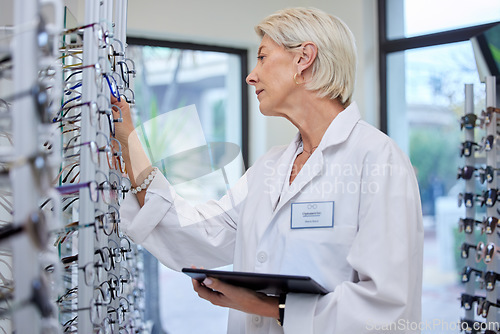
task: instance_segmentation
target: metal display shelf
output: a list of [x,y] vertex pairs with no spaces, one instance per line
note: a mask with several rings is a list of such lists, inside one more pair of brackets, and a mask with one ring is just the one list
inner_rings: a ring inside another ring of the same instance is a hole
[[62,0],[14,0],[13,26],[5,26],[1,31],[9,31],[8,40],[0,40],[1,60],[0,89],[7,86],[11,91],[0,91],[0,299],[0,332],[24,334],[44,333],[147,333],[144,323],[144,289],[141,253],[139,248],[120,232],[119,204],[130,185],[119,161],[121,155],[112,138],[111,130],[115,123],[111,111],[110,94],[120,96],[129,85],[127,73],[118,64],[126,60],[126,28],[127,0],[85,1],[85,19],[81,26],[68,26],[62,17],[65,10]]

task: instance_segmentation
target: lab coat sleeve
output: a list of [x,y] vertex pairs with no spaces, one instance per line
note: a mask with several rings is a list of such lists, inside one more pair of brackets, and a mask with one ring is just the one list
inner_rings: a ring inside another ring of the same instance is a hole
[[325,334],[330,333],[340,334],[351,333],[420,333],[421,307],[423,232],[419,192],[413,169],[407,158],[389,139],[382,148],[366,155],[361,182],[371,186],[360,192],[360,202],[358,216],[358,231],[347,257],[348,262],[359,277],[359,281],[355,280],[342,282],[330,293],[324,296],[301,294],[289,294],[286,301],[284,332],[288,334],[311,333]]
[[239,209],[247,194],[246,183],[246,176],[242,177],[232,189],[221,199],[194,206],[178,195],[163,175],[159,173],[154,178],[147,190],[144,207],[140,207],[135,196],[129,194],[121,206],[121,228],[134,242],[143,246],[165,265],[170,268],[177,270],[194,265],[198,267],[213,268],[229,264],[233,262],[236,227]]

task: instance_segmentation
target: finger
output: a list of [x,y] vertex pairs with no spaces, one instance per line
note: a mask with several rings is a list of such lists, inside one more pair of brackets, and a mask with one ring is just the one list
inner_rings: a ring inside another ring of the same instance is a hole
[[112,109],[111,107],[113,113],[118,115],[123,114],[123,110],[122,105],[121,107],[119,102],[117,103],[112,105]]
[[113,106],[117,106],[122,109],[125,109],[123,108],[128,107],[128,103],[123,99],[118,100],[117,98],[112,95],[111,95],[110,99],[111,103]]
[[203,282],[203,284],[213,290],[215,290],[222,293],[223,294],[231,294],[236,292],[241,289],[240,288],[211,277],[207,277]]
[[[193,269],[197,269],[199,268],[194,265],[191,265],[191,268]],[[200,269],[204,269],[203,265],[201,268],[200,266]]]
[[[203,291],[201,290],[203,289],[208,289],[204,284],[203,282],[193,278],[192,281],[193,289],[197,292]],[[212,290],[211,288],[210,290]]]
[[196,280],[197,279],[192,279],[193,290],[194,289],[197,293],[199,289],[200,289],[201,285],[200,281]]
[[117,105],[123,106],[127,104],[127,102],[122,98],[118,98],[112,95],[110,95],[110,100],[112,104]]
[[194,279],[192,279],[193,288],[197,293],[199,297],[208,301],[215,305],[220,306],[225,306],[223,302],[224,295],[217,291],[211,289],[207,287],[201,282],[198,281]]

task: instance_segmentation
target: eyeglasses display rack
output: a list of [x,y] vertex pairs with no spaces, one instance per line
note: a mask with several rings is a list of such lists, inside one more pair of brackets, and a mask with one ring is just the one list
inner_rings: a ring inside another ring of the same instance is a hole
[[85,1],[85,17],[82,26],[68,26],[62,0],[14,0],[13,25],[2,26],[2,31],[8,31],[7,38],[0,36],[0,146],[0,305],[0,332],[25,334],[42,333],[147,333],[149,329],[144,320],[144,285],[141,249],[120,232],[119,204],[131,187],[127,178],[119,142],[113,138],[115,125],[121,118],[113,117],[113,110],[121,112],[111,101],[111,96],[133,104],[132,78],[135,74],[134,62],[126,57],[126,26],[127,0]]
[[[48,81],[46,77],[39,77],[40,67],[55,59],[54,50],[51,46],[50,34],[56,33],[61,27],[62,22],[56,19],[52,27],[42,24],[39,0],[14,1],[13,43],[10,56],[12,75],[9,79],[14,88],[10,99],[3,101],[5,118],[11,118],[9,129],[1,129],[13,138],[13,153],[3,155],[4,171],[9,173],[11,188],[5,187],[4,200],[12,199],[11,221],[8,216],[2,230],[8,235],[8,231],[20,231],[12,236],[9,247],[2,254],[3,260],[8,261],[12,257],[12,274],[10,281],[4,281],[2,285],[2,302],[4,309],[4,317],[10,317],[11,321],[7,326],[12,326],[16,333],[35,333],[41,330],[45,333],[57,332],[57,319],[50,285],[50,278],[43,270],[44,256],[49,258],[46,235],[48,230],[57,226],[58,211],[48,212],[42,211],[39,206],[42,199],[51,195],[54,202],[58,201],[48,180],[49,172],[54,166],[48,163],[54,159],[39,144],[41,137],[46,136],[52,127],[43,123],[50,108],[44,103],[48,93],[44,89]],[[54,12],[63,8],[56,2],[52,3]],[[61,87],[60,79],[52,82],[53,87]],[[59,98],[62,93],[52,92],[51,98]],[[53,13],[55,18],[60,18],[62,14]]]
[[[486,113],[485,117],[490,117],[490,126],[486,128],[486,138],[484,144],[486,152],[486,164],[492,168],[494,177],[491,188],[486,191],[486,201],[493,197],[492,202],[497,205],[487,206],[487,217],[493,217],[497,218],[500,214],[498,210],[498,205],[500,193],[499,188],[500,183],[497,171],[500,166],[498,162],[498,149],[497,145],[498,139],[498,116],[496,108],[496,78],[489,75],[486,79]],[[498,327],[500,306],[498,289],[493,288],[496,283],[490,281],[490,276],[496,276],[498,272],[498,263],[500,252],[498,236],[499,228],[492,228],[492,233],[486,233],[487,243],[484,247],[484,261],[487,267],[484,279],[486,284],[486,300],[482,302],[480,310],[481,315],[486,318],[488,324],[496,324],[492,326],[485,326],[491,334],[500,331]],[[498,220],[494,223],[498,225]],[[494,233],[495,229],[497,233]]]
[[[469,198],[469,194],[475,194],[475,180],[465,178],[465,192],[462,199],[465,207],[465,217],[462,221],[469,221],[469,219],[474,219],[475,215],[474,200]],[[470,271],[475,269],[475,262],[472,256],[469,256],[469,249],[462,248],[462,252],[461,256],[465,258],[466,268],[465,266],[461,281],[465,283],[471,282],[471,275],[475,273]],[[465,86],[465,117],[474,117],[473,114],[473,86],[469,84]],[[466,166],[475,166],[475,157],[470,148],[465,148],[461,151],[465,157],[465,164],[466,165],[458,171],[464,173],[467,168]],[[475,245],[476,242],[474,233],[474,226],[466,225],[462,229],[465,233],[465,245]],[[474,142],[474,137],[475,127],[464,126],[465,142]],[[466,284],[465,293],[470,296],[474,296],[475,288],[475,284]],[[466,305],[465,310],[465,319],[474,319],[473,310]],[[462,117],[462,123],[464,120]]]
[[[500,109],[496,108],[496,77],[486,77],[486,109],[479,115],[474,114],[473,85],[465,85],[465,113],[461,120],[461,126],[465,134],[465,140],[462,144],[461,155],[465,158],[464,167],[459,167],[457,178],[465,179],[465,192],[459,194],[459,206],[465,205],[465,218],[461,218],[459,222],[459,231],[464,233],[465,239],[461,246],[461,258],[466,259],[461,278],[466,290],[461,295],[461,305],[465,312],[465,316],[461,320],[460,325],[461,331],[468,333],[483,333],[490,334],[499,333],[500,307],[499,293],[500,289],[496,287],[496,283],[500,281],[500,275],[498,271],[498,262],[500,258],[499,238],[500,230],[498,222],[500,198],[499,175],[500,166],[498,160],[498,114]],[[478,126],[485,130],[485,135],[480,142],[475,140],[475,131]],[[481,184],[481,191],[476,192],[476,184],[478,178]],[[477,159],[476,152],[481,152],[481,159]],[[479,166],[477,161],[485,162]],[[482,219],[475,216],[483,215]]]

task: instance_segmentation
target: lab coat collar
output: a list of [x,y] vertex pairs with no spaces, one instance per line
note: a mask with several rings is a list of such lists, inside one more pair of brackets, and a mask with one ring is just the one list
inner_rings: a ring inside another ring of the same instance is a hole
[[[344,142],[349,136],[357,122],[361,120],[361,115],[356,102],[352,102],[348,107],[338,114],[328,127],[318,147],[315,151],[322,151],[326,148]],[[284,154],[285,156],[290,149],[290,146],[297,147],[301,144],[301,136],[298,132],[287,150]]]
[[[281,190],[284,182],[288,182],[289,175],[281,173],[274,179],[274,188],[276,191],[270,193],[272,204],[275,209],[274,215],[292,198],[299,192],[316,176],[321,172],[324,162],[323,151],[327,148],[342,143],[347,139],[357,123],[362,118],[356,103],[352,102],[346,109],[339,113],[336,118],[332,121],[324,135],[318,147],[311,156],[306,163],[308,171],[299,173],[287,192],[282,194]],[[290,144],[282,155],[278,160],[276,166],[290,165],[293,161],[297,148],[301,141],[300,133],[297,133],[294,140]]]
[[356,102],[352,102],[348,107],[338,114],[328,127],[316,151],[320,150],[321,151],[328,147],[342,143],[347,139],[357,123],[357,122],[361,120],[361,116]]

